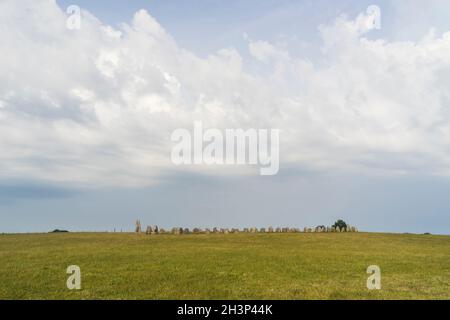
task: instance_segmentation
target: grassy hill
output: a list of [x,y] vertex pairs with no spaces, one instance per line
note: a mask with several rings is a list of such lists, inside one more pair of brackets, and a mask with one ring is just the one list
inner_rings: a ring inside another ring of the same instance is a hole
[[[249,234],[173,235],[150,236],[125,233],[91,233],[67,234],[0,235],[0,299],[234,299],[450,299],[450,236],[348,233]],[[82,276],[82,290],[70,292],[66,287],[66,268],[70,265],[80,265]],[[370,290],[366,289],[367,267],[374,264],[380,266],[382,274],[382,290]]]

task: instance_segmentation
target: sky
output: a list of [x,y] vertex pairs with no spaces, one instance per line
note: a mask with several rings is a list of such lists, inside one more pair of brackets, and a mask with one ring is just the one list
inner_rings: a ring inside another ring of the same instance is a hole
[[[1,0],[0,5],[0,223],[0,232],[45,232],[56,228],[74,231],[132,231],[135,220],[164,227],[262,227],[275,226],[306,227],[331,224],[340,218],[362,230],[374,232],[404,232],[450,234],[450,38],[450,4],[446,0],[374,1],[255,1],[145,1]],[[253,166],[175,166],[171,160],[171,133],[178,128],[191,129],[195,121],[201,121],[207,128],[280,129],[280,170],[276,176],[261,176]],[[75,4],[82,9],[80,29],[68,29],[66,8]],[[369,6],[380,8],[378,21]]]

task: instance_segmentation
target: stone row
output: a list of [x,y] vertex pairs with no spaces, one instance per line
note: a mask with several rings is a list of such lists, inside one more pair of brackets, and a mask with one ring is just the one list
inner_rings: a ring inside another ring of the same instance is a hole
[[[297,228],[290,228],[286,227],[282,228],[279,227],[275,228],[271,227],[265,228],[245,228],[242,230],[235,228],[230,229],[226,228],[217,228],[217,227],[210,229],[194,228],[191,230],[188,228],[175,227],[168,231],[162,228],[158,228],[158,226],[148,226],[145,233],[149,235],[160,234],[212,234],[210,233],[219,234],[242,233],[299,233],[301,232],[306,233],[347,232],[358,232],[357,228],[352,226],[347,226],[347,228],[331,227],[326,227],[306,228],[301,229]],[[139,223],[139,227],[137,222],[136,230],[137,234],[141,232],[140,221]]]

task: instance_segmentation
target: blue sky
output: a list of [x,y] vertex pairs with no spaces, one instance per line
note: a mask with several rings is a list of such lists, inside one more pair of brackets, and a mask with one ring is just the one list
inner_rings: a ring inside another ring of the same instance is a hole
[[304,41],[317,43],[319,25],[332,21],[342,13],[352,17],[364,11],[372,4],[381,7],[384,27],[375,34],[388,39],[405,40],[415,40],[424,35],[432,26],[439,32],[448,31],[450,26],[448,16],[450,10],[444,1],[405,1],[401,3],[392,1],[350,0],[331,1],[327,0],[279,0],[266,0],[262,1],[254,0],[241,1],[237,0],[223,1],[219,0],[169,1],[144,0],[116,1],[101,0],[85,1],[57,0],[61,7],[65,8],[72,4],[76,4],[90,11],[105,23],[113,25],[130,21],[136,11],[145,9],[160,22],[181,45],[200,54],[209,54],[224,47],[242,45],[242,34],[246,33],[256,39],[275,40],[281,37],[294,37]]
[[[57,228],[78,231],[132,230],[135,219],[165,227],[248,227],[329,225],[341,218],[363,230],[450,234],[450,163],[448,159],[450,123],[448,86],[450,82],[449,50],[450,6],[446,1],[290,1],[105,1],[86,1],[58,0],[59,9],[51,0],[43,3],[6,1],[0,9],[2,21],[13,32],[3,35],[4,45],[0,92],[0,148],[3,152],[0,174],[0,232],[40,232]],[[173,129],[200,119],[221,128],[258,126],[282,128],[280,174],[271,177],[217,170],[174,168],[168,161],[167,142]],[[83,14],[81,31],[69,33],[65,28],[63,13],[66,7],[75,4],[90,12],[95,19]],[[370,4],[381,8],[381,30],[367,30],[359,24]],[[106,24],[122,34],[120,40],[101,33]],[[174,83],[180,91],[165,89]],[[135,16],[141,8],[147,12]]]

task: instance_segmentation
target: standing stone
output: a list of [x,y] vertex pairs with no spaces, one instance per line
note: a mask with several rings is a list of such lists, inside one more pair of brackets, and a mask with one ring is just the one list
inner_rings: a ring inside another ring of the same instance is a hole
[[162,228],[159,230],[160,235],[161,234],[165,234],[166,232],[166,230]]
[[261,228],[259,232],[261,233],[265,233],[266,231],[266,229],[265,228]]
[[273,233],[274,231],[274,229],[271,225],[268,229],[269,234],[270,233]]
[[152,234],[152,227],[151,226],[147,226],[146,233],[148,235]]
[[136,224],[135,231],[137,233],[141,233],[141,224],[140,220],[136,220]]
[[184,234],[189,234],[190,232],[189,228],[184,228],[183,233]]

